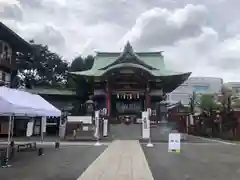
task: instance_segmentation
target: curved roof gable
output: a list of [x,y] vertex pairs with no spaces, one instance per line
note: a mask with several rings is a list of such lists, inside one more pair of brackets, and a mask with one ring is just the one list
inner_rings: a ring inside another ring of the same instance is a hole
[[139,58],[139,56],[134,52],[132,47],[130,43],[128,41],[127,44],[125,46],[123,51],[120,55],[115,61],[108,65],[100,69],[101,70],[106,70],[111,67],[118,64],[127,63],[131,63],[140,65],[150,70],[157,70],[157,69],[147,64]]

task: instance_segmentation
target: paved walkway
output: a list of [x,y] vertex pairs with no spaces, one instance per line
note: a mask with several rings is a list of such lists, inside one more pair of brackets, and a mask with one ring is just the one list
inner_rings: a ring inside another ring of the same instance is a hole
[[136,180],[153,180],[152,174],[150,170],[146,159],[142,149],[138,141],[130,140],[116,140],[96,159],[78,179],[79,180]]

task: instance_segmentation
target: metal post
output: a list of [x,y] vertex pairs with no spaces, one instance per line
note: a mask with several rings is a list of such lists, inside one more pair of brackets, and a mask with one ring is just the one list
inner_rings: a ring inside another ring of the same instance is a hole
[[12,116],[11,130],[11,139],[12,141],[14,127],[14,116]]
[[12,120],[12,116],[9,116],[9,120],[8,135],[8,143],[6,155],[6,159],[4,161],[6,162],[4,162],[2,167],[7,168],[5,167],[10,167],[12,166],[8,164],[9,162],[9,156],[10,152],[9,154],[10,147],[11,133],[12,126],[11,128]]
[[11,131],[10,145],[11,149],[11,157],[13,157],[15,152],[15,144],[13,140],[14,126],[15,120],[14,116],[12,116]]
[[47,117],[42,117],[41,122],[41,141],[43,144],[44,138],[44,130],[45,126],[44,128],[46,119],[45,118]]
[[[41,122],[41,145],[43,145],[44,137],[44,130],[45,132],[44,128],[46,127],[44,127],[46,124],[46,117],[42,117]],[[38,150],[38,154],[39,156],[44,155],[44,151],[43,147],[40,147]]]

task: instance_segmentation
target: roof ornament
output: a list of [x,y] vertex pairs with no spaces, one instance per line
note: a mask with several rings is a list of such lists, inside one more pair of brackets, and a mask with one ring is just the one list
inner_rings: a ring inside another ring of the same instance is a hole
[[125,57],[126,58],[130,59],[133,58],[137,58],[135,57],[140,58],[138,56],[134,51],[132,46],[128,40],[126,44],[124,47],[124,49],[121,55]]
[[157,68],[151,66],[147,64],[139,58],[137,54],[134,51],[132,46],[128,40],[126,44],[127,45],[125,45],[123,50],[119,57],[112,63],[107,66],[104,66],[106,67],[99,69],[101,70],[105,70],[111,67],[112,66],[122,63],[131,63],[141,65],[148,69],[153,70]]
[[130,43],[128,40],[124,48],[123,53],[127,53],[134,54],[133,48]]

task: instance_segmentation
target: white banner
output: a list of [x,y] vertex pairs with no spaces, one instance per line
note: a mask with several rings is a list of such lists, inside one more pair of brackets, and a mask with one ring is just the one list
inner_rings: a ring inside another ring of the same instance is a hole
[[94,136],[97,138],[99,138],[99,111],[95,111],[95,132]]
[[150,122],[149,118],[148,113],[149,112],[146,111],[142,112],[142,138],[145,139],[149,139],[150,137]]
[[99,118],[100,111],[98,110],[99,111],[95,111],[95,118]]
[[168,152],[180,152],[181,144],[181,134],[179,133],[170,133],[169,135],[168,148]]
[[192,115],[190,115],[190,125],[194,125],[194,120]]
[[47,122],[46,117],[43,116],[42,118],[41,127],[42,132],[45,133],[46,131],[46,124]]
[[148,116],[149,119],[151,115],[151,108],[147,108]]
[[108,119],[104,119],[103,124],[104,122],[103,127],[103,135],[104,137],[108,136]]
[[28,122],[27,127],[26,136],[28,137],[32,136],[33,132],[33,127],[34,123],[35,122],[32,121]]

